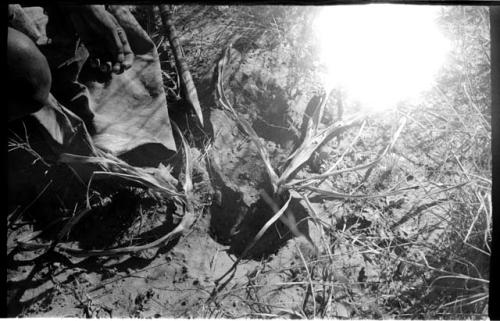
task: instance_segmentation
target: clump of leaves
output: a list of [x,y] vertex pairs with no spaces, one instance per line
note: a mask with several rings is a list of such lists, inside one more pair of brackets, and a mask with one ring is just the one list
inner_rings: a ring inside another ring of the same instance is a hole
[[[242,253],[248,252],[272,224],[279,218],[296,237],[304,236],[318,252],[318,248],[312,241],[309,236],[304,235],[298,231],[292,214],[286,212],[293,193],[296,198],[302,196],[307,203],[309,198],[299,193],[303,190],[313,191],[324,198],[345,199],[357,199],[371,197],[379,197],[384,195],[352,195],[319,189],[311,185],[334,175],[373,167],[382,159],[393,146],[404,126],[405,121],[403,120],[394,134],[389,145],[380,152],[377,159],[367,164],[337,171],[334,166],[321,175],[313,176],[299,180],[295,180],[296,173],[302,169],[320,147],[337,137],[346,130],[357,125],[362,125],[366,115],[359,113],[355,114],[322,128],[320,126],[329,92],[324,91],[307,122],[302,140],[298,145],[294,152],[289,155],[281,168],[274,168],[265,145],[246,119],[239,115],[226,97],[223,89],[224,69],[230,58],[231,47],[227,47],[217,65],[215,77],[216,81],[216,98],[221,106],[236,122],[244,133],[255,145],[265,166],[271,186],[270,196],[267,191],[261,191],[261,196],[276,214],[262,227],[253,240]],[[217,281],[219,282],[232,271],[234,271],[242,256],[234,264],[232,268]],[[227,284],[229,279],[218,288],[218,291]],[[399,193],[402,191],[393,191],[389,194]]]
[[[93,156],[84,156],[66,153],[60,155],[59,162],[71,167],[75,165],[79,166],[83,165],[93,169],[87,187],[87,197],[86,206],[67,221],[52,243],[43,244],[24,241],[20,243],[21,247],[26,249],[41,248],[53,249],[77,257],[102,256],[113,256],[139,252],[161,246],[173,239],[185,233],[193,223],[195,218],[195,199],[193,193],[192,173],[193,161],[189,146],[180,129],[173,123],[174,127],[180,136],[184,152],[185,169],[184,180],[181,187],[177,187],[177,181],[171,174],[171,167],[161,165],[157,168],[141,168],[132,166],[111,154],[95,148]],[[115,248],[98,250],[86,250],[70,247],[60,243],[81,220],[91,212],[92,206],[90,200],[90,187],[93,181],[111,178],[118,178],[147,189],[161,198],[169,199],[176,203],[180,208],[184,209],[184,214],[179,224],[172,231],[148,244],[137,245],[119,246]]]

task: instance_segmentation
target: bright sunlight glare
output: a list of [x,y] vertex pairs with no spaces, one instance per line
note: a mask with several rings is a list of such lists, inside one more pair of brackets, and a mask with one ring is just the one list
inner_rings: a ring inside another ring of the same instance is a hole
[[450,42],[441,32],[436,21],[440,7],[406,5],[373,4],[369,5],[351,5],[326,7],[321,10],[314,24],[314,29],[320,44],[320,62],[327,67],[327,75],[325,81],[325,88],[343,88],[351,99],[359,101],[364,107],[373,110],[383,110],[394,107],[399,101],[411,99],[432,85],[437,71],[443,64],[450,47]]

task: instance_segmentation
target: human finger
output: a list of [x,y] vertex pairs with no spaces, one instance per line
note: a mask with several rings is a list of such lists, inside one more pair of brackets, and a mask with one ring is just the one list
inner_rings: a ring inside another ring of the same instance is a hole
[[124,32],[122,28],[115,21],[115,27],[114,29],[116,34],[118,38],[119,46],[117,54],[116,59],[114,62],[113,68],[113,72],[117,74],[122,73],[124,68],[123,63],[125,59],[125,57],[123,45],[124,45],[122,40],[124,36],[122,36]]
[[123,68],[128,69],[130,68],[133,62],[134,56],[126,34],[123,28],[119,27],[117,30],[118,36],[119,36],[122,43],[123,47],[122,46],[124,57],[122,64]]
[[113,68],[113,72],[119,72],[120,67],[115,67],[117,63],[121,65],[124,60],[124,53],[123,44],[119,33],[124,31],[118,31],[122,29],[121,28],[111,14],[107,13],[106,17],[105,30],[106,45],[112,57]]
[[107,62],[102,64],[101,63],[100,68],[101,72],[106,73],[108,73],[112,71],[112,67],[111,62]]
[[121,63],[119,62],[115,62],[113,66],[112,71],[117,74],[119,74],[123,72],[123,67]]

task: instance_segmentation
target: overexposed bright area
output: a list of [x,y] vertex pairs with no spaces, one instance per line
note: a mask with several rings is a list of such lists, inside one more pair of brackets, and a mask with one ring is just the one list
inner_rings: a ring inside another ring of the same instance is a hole
[[371,4],[369,5],[356,5],[330,6],[322,8],[314,23],[314,31],[319,43],[321,64],[326,66],[325,87],[343,89],[351,99],[361,102],[363,108],[374,111],[392,108],[400,101],[411,99],[432,86],[436,75],[445,60],[451,43],[445,38],[438,25],[437,20],[441,8],[436,6],[397,5],[393,4]]

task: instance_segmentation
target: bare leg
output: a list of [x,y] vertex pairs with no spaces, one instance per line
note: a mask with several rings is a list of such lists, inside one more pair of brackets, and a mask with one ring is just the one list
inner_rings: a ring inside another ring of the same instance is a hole
[[8,94],[8,117],[9,121],[19,118],[37,111],[43,107],[47,102],[52,82],[51,74],[48,63],[44,55],[40,51],[32,40],[22,33],[14,29],[9,27],[8,32],[7,57],[8,67],[8,83],[9,87]]

